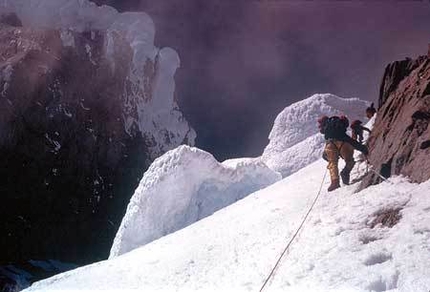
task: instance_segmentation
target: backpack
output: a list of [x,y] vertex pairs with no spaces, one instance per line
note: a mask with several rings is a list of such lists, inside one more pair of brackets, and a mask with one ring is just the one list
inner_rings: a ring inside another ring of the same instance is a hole
[[346,134],[347,129],[349,125],[349,123],[348,119],[344,116],[339,117],[337,116],[333,116],[326,119],[325,119],[323,127],[323,132],[325,136],[326,139],[338,139],[344,137]]
[[350,126],[352,130],[359,130],[361,128],[362,122],[359,120],[354,120],[351,124],[351,126]]

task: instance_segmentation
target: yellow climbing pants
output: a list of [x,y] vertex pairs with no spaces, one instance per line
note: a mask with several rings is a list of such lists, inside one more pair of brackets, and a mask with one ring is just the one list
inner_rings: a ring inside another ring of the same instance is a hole
[[353,167],[355,163],[353,156],[354,150],[353,146],[349,143],[333,139],[327,141],[324,149],[328,162],[327,168],[329,171],[332,182],[339,181],[339,176],[338,163],[339,157],[343,158],[346,164],[342,172],[345,172],[349,174]]

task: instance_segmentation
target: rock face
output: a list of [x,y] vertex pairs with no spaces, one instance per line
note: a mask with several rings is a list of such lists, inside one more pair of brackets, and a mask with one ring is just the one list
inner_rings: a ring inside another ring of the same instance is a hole
[[409,76],[411,72],[421,65],[426,59],[425,57],[420,57],[414,60],[408,58],[408,59],[393,62],[386,67],[383,78],[380,88],[379,101],[378,106],[379,108],[386,102],[388,98],[398,87],[401,81],[405,79],[405,77]]
[[[0,2],[0,13],[4,12],[0,26],[0,154],[2,165],[0,169],[1,217],[0,263],[24,261],[30,259],[53,259],[77,263],[86,263],[106,258],[128,203],[145,170],[156,157],[181,144],[194,144],[195,133],[180,112],[174,99],[174,74],[180,62],[176,52],[168,48],[158,49],[153,45],[154,31],[151,19],[144,13],[121,14],[107,7],[100,9],[86,1],[30,1],[26,4],[17,0]],[[64,19],[52,18],[53,24],[43,13],[51,13]]]
[[[421,57],[415,60],[408,59],[403,61],[393,63],[387,66],[381,86],[380,103],[374,127],[369,140],[370,153],[369,160],[376,170],[386,177],[396,174],[408,175],[414,182],[422,182],[430,178],[430,130],[428,126],[430,121],[430,57]],[[363,187],[378,182],[379,178],[373,174],[363,182]]]

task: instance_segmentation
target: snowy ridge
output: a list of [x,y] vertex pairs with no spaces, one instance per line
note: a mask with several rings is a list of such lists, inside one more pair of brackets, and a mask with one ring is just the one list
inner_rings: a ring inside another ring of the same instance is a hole
[[287,176],[312,163],[321,158],[324,149],[325,141],[322,135],[318,133],[313,135],[298,143],[280,152],[274,152],[268,151],[263,154],[262,159],[269,167],[281,173],[283,177]]
[[[357,185],[345,186],[329,194],[325,191],[330,183],[328,178],[323,179],[327,163],[320,159],[282,180],[256,192],[203,219],[133,250],[105,261],[77,269],[34,284],[28,291],[87,290],[130,290],[134,289],[154,291],[258,291],[286,244],[297,229],[323,182],[322,193],[303,229],[290,248],[266,289],[270,291],[311,292],[325,292],[390,291],[394,292],[427,291],[430,284],[430,211],[430,181],[416,185],[401,177],[392,177],[388,181],[355,193]],[[244,188],[253,178],[230,184],[234,178],[253,173],[260,179],[262,174],[270,177],[274,174],[263,165],[260,158],[245,158],[228,160],[220,164],[209,154],[195,148],[182,146],[156,160],[145,175],[130,204],[117,238],[123,246],[130,247],[148,225],[143,219],[152,210],[159,210],[152,218],[163,218],[162,223],[153,220],[150,227],[155,230],[165,223],[175,224],[198,214],[203,206],[213,206],[212,195],[221,200],[230,186]],[[378,223],[379,215],[394,209],[398,220],[390,227]],[[356,164],[351,174],[352,183],[364,175],[368,168],[363,161]],[[312,136],[290,148],[299,150]],[[112,254],[121,250],[115,242]],[[371,128],[375,117],[366,126]],[[194,199],[204,197],[200,204]],[[144,211],[144,206],[152,206]]]
[[367,102],[356,98],[342,98],[332,94],[315,94],[308,98],[293,104],[285,108],[276,118],[272,129],[269,135],[269,143],[264,150],[262,156],[262,160],[271,168],[281,173],[284,177],[315,161],[321,157],[324,143],[322,135],[318,133],[317,119],[323,115],[346,115],[350,121],[357,119],[365,120],[364,114],[367,106]]
[[[256,291],[260,288],[286,243],[295,231],[317,192],[327,163],[319,160],[277,183],[255,193],[186,228],[118,257],[74,270],[34,284],[28,291],[78,290],[123,289],[182,291]],[[420,184],[413,184],[401,177],[397,177],[354,194],[355,185],[341,188],[329,194],[323,192],[304,228],[288,252],[267,288],[268,291],[320,292],[327,291],[397,291],[402,292],[427,291],[430,284],[429,242],[430,238],[430,181]],[[377,225],[372,228],[371,224],[377,213],[388,208],[400,208],[401,220],[391,228]],[[327,178],[324,183],[323,190],[330,184]]]
[[[110,6],[98,6],[94,3],[87,0],[0,0],[0,14],[7,13],[16,13],[19,18],[25,26],[47,29],[58,29],[64,47],[73,47],[75,43],[74,38],[76,32],[90,32],[93,36],[96,30],[105,33],[104,53],[110,62],[113,71],[116,67],[116,62],[124,60],[116,60],[115,53],[125,57],[128,53],[124,49],[124,41],[131,50],[132,55],[128,78],[124,82],[124,92],[122,98],[124,105],[124,114],[123,118],[126,132],[131,135],[138,129],[146,139],[150,153],[151,160],[183,143],[194,145],[196,134],[186,121],[179,109],[174,97],[175,86],[174,75],[180,64],[179,55],[169,47],[160,49],[154,46],[155,27],[151,18],[145,12],[128,12],[120,13]],[[88,44],[86,49],[91,61],[91,48]]]
[[186,146],[181,146],[176,149],[168,152],[154,161],[142,179],[131,200],[113,244],[110,257],[115,257],[189,225],[236,201],[257,190],[265,187],[280,179],[280,175],[271,170],[260,161],[238,161],[233,165],[221,164],[210,154],[204,151]]

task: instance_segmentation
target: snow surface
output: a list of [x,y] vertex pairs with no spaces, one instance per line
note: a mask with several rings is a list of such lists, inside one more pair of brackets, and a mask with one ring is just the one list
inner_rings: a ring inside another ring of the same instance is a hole
[[[267,168],[261,157],[255,158],[243,158],[226,160],[221,165],[209,153],[193,148],[183,146],[166,154],[151,166],[150,170],[145,175],[130,204],[113,244],[110,257],[117,256],[148,243],[160,237],[185,227],[242,198],[251,193],[280,179],[275,173]],[[297,144],[288,148],[281,157],[275,156],[270,160],[284,167],[288,166],[295,171],[319,159],[321,150],[312,148],[319,146],[322,150],[324,145],[320,141],[322,135],[318,133],[311,136]],[[299,110],[311,111],[310,116],[319,112],[327,112],[325,100],[331,101],[331,112],[339,113],[339,107],[354,113],[363,103],[356,99],[342,99],[329,94],[313,96],[304,101],[294,104],[283,111],[284,117],[282,121],[293,118],[300,119],[294,114]],[[292,135],[289,131],[298,130],[297,123],[291,123],[292,125],[283,131],[289,139]],[[312,121],[304,119],[303,125],[312,133]],[[272,133],[278,130],[280,126],[278,121]],[[234,171],[225,171],[226,168]],[[298,115],[303,118],[303,113]],[[315,109],[320,106],[320,110]]]
[[[137,249],[109,260],[82,267],[37,283],[25,291],[127,290],[136,289],[143,291],[258,291],[287,243],[293,235],[318,192],[327,165],[323,160],[319,160],[288,177],[233,204],[198,222]],[[330,193],[325,192],[330,180],[326,177],[321,195],[302,230],[284,257],[265,291],[376,291],[428,292],[430,284],[430,181],[419,184],[410,183],[404,177],[393,177],[388,181],[354,194],[357,185],[346,186]],[[389,208],[400,208],[402,217],[398,223],[391,228],[378,225],[373,228],[369,225],[376,213]],[[354,169],[353,178],[358,174],[358,168]]]
[[264,150],[262,156],[262,160],[271,168],[281,173],[284,177],[317,160],[321,157],[324,147],[324,137],[319,133],[317,123],[318,118],[324,115],[345,115],[349,118],[350,122],[357,119],[362,121],[366,121],[365,112],[368,102],[355,98],[342,98],[332,94],[315,94],[308,98],[293,104],[285,108],[276,118],[272,129],[269,136],[269,143]]
[[280,174],[269,169],[264,163],[256,161],[237,161],[233,164],[221,164],[210,154],[204,151],[186,146],[181,146],[176,149],[172,150],[155,160],[143,177],[130,202],[112,247],[110,258],[115,257],[189,225],[242,198],[281,179]]
[[[58,29],[64,47],[75,47],[74,33],[88,31],[93,38],[96,31],[105,33],[105,54],[111,64],[112,70],[115,70],[117,61],[114,56],[115,52],[125,55],[123,42],[127,43],[133,53],[129,71],[123,94],[125,131],[132,136],[134,128],[138,128],[148,142],[149,158],[153,159],[185,142],[190,145],[194,145],[196,134],[186,121],[179,109],[174,97],[175,86],[174,75],[180,63],[178,54],[171,48],[158,48],[154,45],[155,31],[155,26],[149,15],[143,12],[126,12],[120,13],[112,7],[104,5],[98,6],[94,3],[87,0],[0,0],[0,14],[7,13],[16,13],[24,26],[46,29]],[[95,64],[92,58],[91,46],[87,44],[85,49],[91,62]],[[154,68],[155,72],[144,72],[147,67]]]
[[[421,184],[410,183],[405,177],[394,177],[380,184],[355,193],[357,185],[345,186],[331,193],[326,192],[329,182],[325,161],[319,160],[287,177],[193,224],[119,256],[55,276],[35,284],[26,291],[93,291],[97,290],[124,291],[136,289],[143,291],[253,291],[259,290],[287,244],[297,229],[321,187],[322,193],[304,227],[286,253],[264,291],[352,291],[428,292],[430,284],[430,180]],[[156,161],[142,180],[136,194],[145,188],[153,193],[149,197],[134,195],[126,217],[139,207],[152,205],[136,200],[153,199],[152,207],[159,211],[157,216],[161,218],[170,217],[174,224],[182,219],[174,218],[178,210],[185,210],[183,219],[195,213],[195,209],[186,209],[191,205],[195,207],[195,192],[189,192],[184,196],[171,196],[177,190],[185,190],[202,186],[200,177],[210,176],[210,186],[216,181],[228,178],[243,165],[248,165],[245,172],[251,175],[249,166],[261,163],[261,158],[232,159],[219,164],[209,154],[195,148],[181,147]],[[372,226],[378,213],[390,209],[400,209],[401,220],[391,228],[379,224]],[[353,183],[369,170],[365,162],[358,162],[351,173]],[[137,217],[131,220],[135,227],[129,231],[128,244],[140,232],[144,222],[139,227]],[[214,192],[204,189],[199,195],[205,195],[204,204],[212,205],[206,196]],[[372,128],[374,118],[365,126]],[[220,191],[215,197],[223,197]]]

